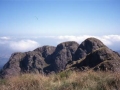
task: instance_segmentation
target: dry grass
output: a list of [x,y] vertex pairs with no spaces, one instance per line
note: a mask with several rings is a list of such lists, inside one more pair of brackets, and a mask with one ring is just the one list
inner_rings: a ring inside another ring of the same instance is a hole
[[46,76],[38,74],[24,74],[20,76],[13,77],[8,79],[0,79],[0,90],[119,90],[120,84],[120,73],[102,72],[95,72],[91,71],[83,72],[66,71],[57,74]]

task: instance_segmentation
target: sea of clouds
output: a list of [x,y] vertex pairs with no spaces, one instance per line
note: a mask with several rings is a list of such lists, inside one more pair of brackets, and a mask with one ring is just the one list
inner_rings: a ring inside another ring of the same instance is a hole
[[86,35],[74,36],[70,35],[72,36],[68,35],[62,35],[60,36],[32,36],[28,37],[26,35],[26,37],[24,36],[19,38],[10,36],[6,36],[0,37],[0,48],[6,50],[6,48],[9,52],[9,50],[15,52],[22,52],[31,51],[37,48],[38,47],[40,47],[44,45],[51,45],[55,46],[60,43],[62,42],[69,41],[75,41],[79,43],[79,44],[85,40],[86,39],[90,37],[94,37],[100,40],[106,45],[110,48],[114,50],[120,50],[120,35],[108,35],[98,36]]

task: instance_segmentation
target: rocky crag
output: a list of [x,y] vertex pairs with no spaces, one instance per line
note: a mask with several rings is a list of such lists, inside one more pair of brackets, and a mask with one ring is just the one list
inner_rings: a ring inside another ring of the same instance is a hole
[[0,76],[4,78],[22,74],[25,73],[40,73],[45,74],[56,73],[65,70],[78,70],[83,71],[92,69],[93,70],[98,71],[96,70],[105,71],[120,72],[120,55],[116,52],[113,51],[106,46],[99,40],[95,38],[88,38],[79,45],[77,42],[72,41],[60,43],[57,47],[51,46],[46,46],[40,47],[32,51],[21,53],[13,53],[10,58],[9,60],[4,66],[1,72],[0,71]]

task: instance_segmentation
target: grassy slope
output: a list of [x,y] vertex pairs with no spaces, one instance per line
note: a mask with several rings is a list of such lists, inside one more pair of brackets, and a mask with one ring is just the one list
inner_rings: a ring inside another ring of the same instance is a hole
[[62,72],[55,75],[44,76],[39,74],[25,74],[21,76],[18,76],[7,79],[1,79],[0,82],[0,90],[114,90],[118,90],[120,86],[120,73],[101,72],[95,72],[91,71],[83,72],[65,71],[67,72]]

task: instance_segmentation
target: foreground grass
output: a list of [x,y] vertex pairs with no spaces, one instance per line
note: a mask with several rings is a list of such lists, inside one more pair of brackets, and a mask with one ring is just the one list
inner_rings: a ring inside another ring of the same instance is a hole
[[0,79],[0,90],[119,90],[120,86],[120,75],[119,73],[101,72],[95,72],[91,71],[85,72],[80,72],[68,71],[66,72],[62,72],[55,75],[43,76],[45,75],[35,74],[26,74],[19,76],[14,77],[7,79]]

